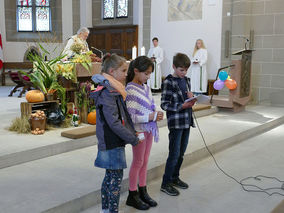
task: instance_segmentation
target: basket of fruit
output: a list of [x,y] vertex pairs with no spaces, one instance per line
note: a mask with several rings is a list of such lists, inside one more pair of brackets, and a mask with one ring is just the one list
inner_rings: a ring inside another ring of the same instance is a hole
[[31,128],[31,133],[37,135],[43,134],[45,133],[46,123],[46,116],[44,112],[39,110],[34,113],[32,113],[30,118]]
[[95,54],[91,54],[90,57],[91,57],[91,61],[94,62],[102,62],[102,59],[100,58]]

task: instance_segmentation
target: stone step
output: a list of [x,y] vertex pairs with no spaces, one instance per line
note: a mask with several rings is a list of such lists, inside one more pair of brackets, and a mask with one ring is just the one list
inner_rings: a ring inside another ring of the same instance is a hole
[[[284,203],[282,196],[268,196],[263,193],[249,193],[243,190],[241,186],[221,172],[216,166],[212,157],[209,157],[181,170],[181,179],[189,184],[189,189],[185,190],[179,189],[180,195],[177,197],[171,197],[160,191],[162,179],[160,178],[147,183],[147,188],[152,198],[158,202],[158,206],[147,211],[147,213],[169,213],[173,212],[184,213],[249,213],[257,213],[284,213]],[[269,131],[247,140],[224,151],[214,155],[219,166],[228,174],[239,180],[249,176],[256,176],[260,174],[264,175],[273,176],[283,180],[283,173],[284,165],[283,152],[284,144],[281,143],[284,136],[284,124]],[[126,205],[126,202],[129,192],[121,193],[119,209],[121,213],[127,213],[140,212]],[[261,181],[253,180],[248,182],[265,188],[269,186],[279,186],[282,184],[275,180],[267,180],[261,177]],[[80,213],[94,213],[100,212],[102,204],[98,204]],[[268,192],[278,192],[283,193],[283,191],[275,189]]]
[[[95,145],[97,144],[97,139],[95,135],[78,139],[72,139],[61,137],[61,133],[67,130],[56,130],[47,132],[43,135],[38,136],[30,135],[19,135],[12,133],[8,132],[11,136],[5,144],[6,148],[0,151],[0,169],[5,168],[23,163],[56,155],[67,152],[76,150]],[[219,110],[215,107],[211,107],[213,108],[197,111],[196,114],[197,117],[201,117],[216,113]],[[166,119],[165,119],[157,124],[160,128],[167,125]],[[86,128],[86,124],[85,126],[76,128],[75,130],[82,128]],[[95,126],[90,126],[90,129],[93,130]],[[3,140],[5,138],[9,138],[9,136],[3,136]],[[68,129],[72,131],[72,127]],[[13,148],[14,145],[17,148]],[[22,145],[18,144],[21,142]]]
[[[12,213],[19,212],[72,213],[81,211],[99,203],[100,201],[100,190],[101,184],[104,174],[104,170],[92,166],[95,158],[97,150],[97,146],[91,146],[86,148],[64,153],[46,158],[11,167],[0,170],[0,201],[1,211]],[[220,112],[206,117],[198,118],[198,123],[203,133],[210,150],[214,153],[221,151],[244,140],[262,133],[284,123],[284,116],[273,117],[270,113],[274,110],[271,110],[264,116],[251,111],[235,114],[224,112]],[[168,151],[168,128],[163,126],[160,130],[160,142],[153,144],[148,167],[148,182],[162,176]],[[190,142],[185,156],[184,165],[190,165],[208,156],[208,154],[201,139],[197,128],[191,129]],[[122,187],[122,192],[128,190],[128,169],[125,169]],[[132,151],[130,146],[127,146],[126,152],[128,167],[132,159]]]

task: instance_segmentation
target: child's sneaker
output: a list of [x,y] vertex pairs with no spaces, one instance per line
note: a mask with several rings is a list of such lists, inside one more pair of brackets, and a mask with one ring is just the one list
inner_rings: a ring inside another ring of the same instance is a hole
[[178,178],[172,182],[172,185],[179,188],[183,189],[187,189],[189,187],[187,183],[184,182]]
[[176,189],[170,184],[166,184],[161,186],[161,191],[166,193],[167,194],[171,196],[177,196],[179,195],[179,191]]

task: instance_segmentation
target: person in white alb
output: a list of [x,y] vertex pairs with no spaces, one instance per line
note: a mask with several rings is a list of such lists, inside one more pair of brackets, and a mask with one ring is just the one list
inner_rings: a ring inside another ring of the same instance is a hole
[[161,64],[164,58],[163,53],[163,49],[159,46],[157,37],[155,37],[152,39],[153,45],[152,49],[151,47],[150,49],[147,56],[153,61],[154,65],[154,70],[150,77],[150,78],[147,82],[147,84],[153,91],[162,89],[161,88],[162,80]]
[[190,78],[191,84],[191,91],[195,94],[199,94],[206,93],[207,89],[208,79],[206,66],[207,62],[207,57],[208,57],[207,53],[207,49],[205,47],[203,40],[199,39],[196,42],[193,54],[192,64],[190,68],[190,72],[188,72],[188,77]]
[[72,36],[68,41],[63,51],[63,55],[65,55],[66,54],[68,59],[74,55],[74,53],[71,48],[74,43],[77,43],[82,44],[83,49],[80,51],[85,52],[89,51],[88,43],[86,41],[88,37],[89,33],[89,29],[85,27],[81,27],[77,32],[77,34]]

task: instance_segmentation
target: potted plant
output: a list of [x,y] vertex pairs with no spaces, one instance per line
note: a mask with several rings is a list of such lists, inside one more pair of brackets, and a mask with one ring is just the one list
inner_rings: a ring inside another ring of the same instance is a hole
[[59,62],[66,56],[61,54],[59,56],[52,59],[48,61],[45,60],[45,56],[50,54],[47,50],[42,47],[42,45],[38,44],[43,53],[42,55],[31,54],[28,56],[29,60],[33,62],[34,66],[33,72],[31,73],[27,73],[22,71],[23,74],[27,75],[30,79],[34,86],[34,87],[39,89],[43,92],[46,97],[46,98],[52,96],[56,90],[61,102],[61,108],[63,112],[66,112],[66,97],[65,90],[62,86],[58,84],[57,79],[57,74],[54,67]]
[[70,88],[72,84],[72,82],[76,83],[77,81],[74,63],[68,63],[62,64],[58,63],[57,65],[56,63],[56,67],[55,69],[58,76],[58,80],[63,87],[66,88]]

